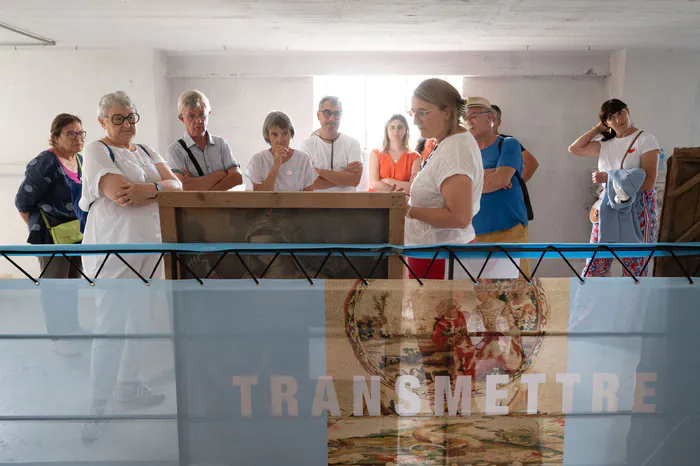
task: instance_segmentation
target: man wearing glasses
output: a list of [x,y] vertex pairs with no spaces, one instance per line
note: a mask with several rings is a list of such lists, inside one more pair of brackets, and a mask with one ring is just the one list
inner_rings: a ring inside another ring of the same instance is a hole
[[[514,138],[497,136],[493,129],[497,114],[487,99],[480,97],[468,97],[466,106],[465,123],[477,142],[481,151],[484,169],[484,181],[480,212],[471,220],[477,236],[476,242],[501,243],[528,243],[527,227],[528,217],[523,191],[520,184],[523,168],[523,160],[520,143]],[[521,260],[521,267],[525,273],[529,275],[528,261]]]
[[313,165],[317,172],[318,177],[313,185],[315,191],[355,192],[361,180],[363,168],[359,141],[345,134],[338,132],[342,115],[342,105],[338,97],[326,96],[321,99],[317,115],[321,128],[310,137],[302,142],[300,149],[310,155]]
[[211,108],[208,98],[201,92],[197,90],[191,90],[182,94],[178,100],[178,118],[184,125],[186,129],[185,135],[168,148],[168,161],[174,174],[183,183],[183,190],[190,191],[226,191],[242,183],[242,176],[239,169],[240,166],[233,157],[230,147],[224,139],[210,134],[207,129]]

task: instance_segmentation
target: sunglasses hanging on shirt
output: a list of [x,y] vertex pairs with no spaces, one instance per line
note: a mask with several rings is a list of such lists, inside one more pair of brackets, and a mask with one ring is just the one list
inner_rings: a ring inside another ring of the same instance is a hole
[[419,169],[420,172],[422,170],[433,155],[438,147],[437,143],[427,158],[421,162]]

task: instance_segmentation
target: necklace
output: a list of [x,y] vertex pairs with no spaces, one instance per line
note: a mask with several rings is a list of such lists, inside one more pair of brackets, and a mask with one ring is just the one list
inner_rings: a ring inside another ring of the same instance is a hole
[[433,148],[431,152],[427,158],[421,162],[419,169],[419,173],[421,171],[432,157],[438,147],[439,144],[436,144]]
[[340,133],[333,139],[327,139],[323,137],[318,133],[316,135],[322,140],[327,143],[330,142],[331,144],[331,153],[330,170],[333,171],[334,151],[334,142],[339,138],[341,134]]
[[329,139],[325,138],[320,135],[320,133],[317,133],[317,135],[320,139],[324,141],[324,142],[331,143],[335,142],[340,136],[342,134],[338,133],[338,134],[335,138]]

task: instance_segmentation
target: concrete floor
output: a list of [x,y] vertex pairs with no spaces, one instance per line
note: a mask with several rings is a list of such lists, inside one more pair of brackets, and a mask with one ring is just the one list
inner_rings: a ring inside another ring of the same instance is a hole
[[[177,464],[177,430],[175,420],[130,420],[109,422],[101,438],[89,445],[83,444],[80,437],[81,421],[0,421],[0,464],[28,464],[41,463],[64,464],[131,464],[142,462],[149,464]],[[54,354],[51,340],[12,340],[2,339],[0,346],[0,416],[77,416],[88,414],[88,389],[91,339],[75,342],[82,353],[79,357],[67,358]],[[168,340],[152,340],[145,343],[144,360],[145,372],[151,386],[166,394],[167,398],[164,404],[155,408],[128,412],[115,403],[109,407],[117,414],[176,414],[172,343]],[[0,334],[46,334],[37,291],[29,290],[19,292],[0,290]],[[80,323],[88,332],[92,327],[94,306],[90,292],[80,293]],[[158,316],[157,331],[168,331],[167,311]]]

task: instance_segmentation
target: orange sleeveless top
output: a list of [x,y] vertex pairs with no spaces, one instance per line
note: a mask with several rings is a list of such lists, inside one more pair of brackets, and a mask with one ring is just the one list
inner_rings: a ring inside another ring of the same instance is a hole
[[427,160],[427,159],[433,150],[436,145],[436,140],[434,139],[430,139],[426,140],[424,148],[421,154],[422,161],[423,160]]
[[410,181],[413,163],[421,157],[417,152],[404,152],[395,164],[390,155],[391,154],[382,152],[375,148],[371,153],[377,157],[379,164],[379,178],[382,179],[389,178],[401,181]]

